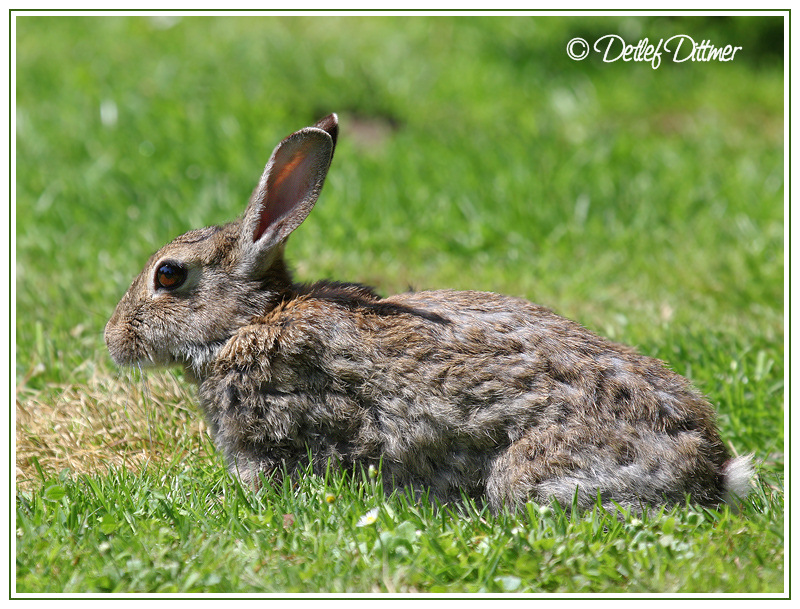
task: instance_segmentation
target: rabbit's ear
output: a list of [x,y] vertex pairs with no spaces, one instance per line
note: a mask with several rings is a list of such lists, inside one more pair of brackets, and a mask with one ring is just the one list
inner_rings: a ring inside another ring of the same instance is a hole
[[331,151],[331,160],[333,155],[337,141],[338,133],[338,117],[334,112],[315,123],[313,127],[326,131],[331,136],[333,147]]
[[244,214],[240,244],[242,261],[251,272],[256,272],[267,264],[273,250],[285,240],[308,216],[318,197],[331,162],[338,127],[335,115],[331,115],[313,126],[301,130],[284,139],[275,149]]

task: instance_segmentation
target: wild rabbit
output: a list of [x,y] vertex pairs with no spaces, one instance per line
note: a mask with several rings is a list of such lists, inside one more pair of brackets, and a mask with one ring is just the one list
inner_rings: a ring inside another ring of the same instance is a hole
[[387,488],[427,489],[442,502],[468,495],[488,502],[492,509],[515,508],[529,500],[593,506],[599,496],[605,506],[641,507],[684,503],[687,493],[698,504],[711,505],[748,492],[752,470],[749,457],[731,458],[717,431],[713,407],[682,378],[657,361],[600,337],[573,322],[529,302],[492,293],[441,291],[399,294],[383,299],[363,285],[332,282],[295,284],[284,261],[284,245],[291,232],[308,216],[318,197],[332,159],[338,132],[338,118],[333,114],[285,138],[276,147],[241,219],[227,225],[189,231],[155,253],[121,300],[106,327],[105,338],[111,357],[122,366],[181,366],[198,386],[200,403],[217,444],[236,476],[255,485],[265,476],[307,468],[310,453],[314,471],[323,472],[330,460],[347,468],[380,465]]

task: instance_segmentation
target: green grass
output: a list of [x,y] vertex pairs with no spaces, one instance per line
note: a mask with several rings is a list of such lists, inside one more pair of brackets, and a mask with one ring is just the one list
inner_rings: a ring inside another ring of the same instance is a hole
[[[16,176],[17,592],[371,592],[783,592],[784,348],[783,66],[775,18],[489,17],[184,18],[180,20],[23,16],[16,19]],[[568,517],[533,506],[522,514],[492,516],[475,507],[439,510],[401,496],[384,497],[360,480],[304,478],[297,488],[241,489],[224,474],[181,376],[120,377],[106,355],[101,331],[119,298],[152,251],[187,229],[234,219],[241,211],[278,139],[332,111],[340,112],[341,132],[334,163],[316,210],[290,240],[287,253],[299,279],[330,278],[368,282],[383,292],[444,287],[491,290],[526,297],[669,363],[716,403],[722,435],[738,453],[754,452],[762,472],[757,491],[738,514],[687,509],[620,520],[598,513]],[[604,64],[594,57],[578,63],[566,57],[566,42],[577,35],[592,40],[616,31],[632,42],[681,34],[746,48],[727,64]],[[358,519],[378,506],[377,522],[358,528]]]
[[783,559],[783,505],[775,495],[757,495],[749,505],[750,517],[684,507],[637,517],[618,518],[599,509],[583,514],[530,503],[523,514],[492,516],[471,504],[456,509],[434,509],[428,502],[397,495],[386,498],[367,476],[353,481],[337,473],[324,479],[307,476],[299,484],[268,487],[258,493],[242,488],[218,469],[207,467],[201,474],[189,467],[164,471],[156,468],[133,474],[120,469],[103,476],[45,479],[36,493],[21,493],[18,499],[17,584],[20,591],[56,592],[66,591],[186,593],[199,592],[485,592],[729,592],[733,590],[781,590],[783,574],[769,567]]

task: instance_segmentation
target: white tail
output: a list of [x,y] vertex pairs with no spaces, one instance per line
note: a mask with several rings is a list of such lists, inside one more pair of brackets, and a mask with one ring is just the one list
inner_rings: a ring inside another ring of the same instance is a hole
[[725,492],[725,502],[733,504],[738,500],[745,498],[753,490],[755,472],[752,461],[753,455],[752,454],[734,458],[729,460],[724,464],[723,469]]

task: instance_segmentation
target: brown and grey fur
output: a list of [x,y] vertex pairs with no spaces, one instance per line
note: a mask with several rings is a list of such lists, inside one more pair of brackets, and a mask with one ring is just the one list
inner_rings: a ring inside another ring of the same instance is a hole
[[[604,339],[542,307],[523,300],[489,293],[440,291],[401,294],[382,299],[366,286],[338,283],[294,284],[283,260],[283,248],[288,235],[305,219],[316,201],[333,156],[338,128],[335,114],[287,138],[275,149],[242,219],[227,225],[191,231],[156,252],[119,304],[104,332],[113,360],[124,365],[182,366],[198,386],[200,402],[218,446],[235,474],[255,484],[262,474],[301,471],[312,457],[314,471],[323,472],[330,460],[348,468],[380,464],[387,486],[430,490],[433,496],[446,502],[465,494],[488,502],[493,510],[530,501],[570,503],[576,495],[582,508],[597,501],[636,508],[683,502],[688,494],[698,504],[716,505],[731,495],[746,495],[751,474],[750,458],[731,459],[716,429],[714,410],[685,380],[656,360]],[[160,287],[153,277],[166,260],[186,268],[186,281],[175,290]]]

